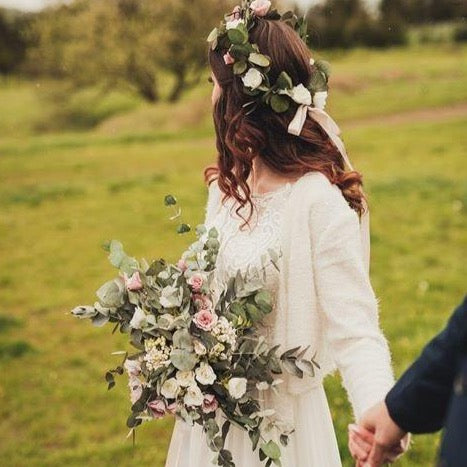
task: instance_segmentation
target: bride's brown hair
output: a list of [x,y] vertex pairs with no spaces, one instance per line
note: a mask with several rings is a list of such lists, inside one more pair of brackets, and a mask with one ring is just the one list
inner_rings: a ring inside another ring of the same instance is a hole
[[[250,214],[247,220],[240,215],[245,221],[242,226],[246,225],[251,218],[253,207],[250,190],[246,181],[251,173],[253,159],[258,156],[274,172],[295,178],[311,171],[318,171],[324,174],[331,182],[339,187],[350,206],[360,214],[363,214],[365,197],[362,188],[362,175],[355,171],[345,171],[344,162],[341,155],[324,130],[311,118],[307,118],[299,137],[288,133],[287,128],[297,109],[296,105],[291,106],[289,110],[280,114],[275,112],[268,106],[261,104],[250,114],[246,115],[248,108],[241,107],[252,98],[243,92],[243,84],[240,77],[233,75],[232,66],[225,64],[223,56],[226,51],[210,49],[208,53],[209,62],[213,73],[222,89],[221,95],[215,104],[213,115],[217,139],[216,143],[218,152],[217,165],[205,167],[204,176],[207,184],[217,177],[219,187],[224,194],[223,200],[232,196],[239,202],[236,213],[249,202]],[[268,74],[271,82],[275,82],[281,71],[286,71],[295,85],[309,83],[311,74],[310,52],[306,45],[292,28],[282,21],[262,18],[258,18],[255,26],[249,33],[250,42],[257,44],[261,53],[268,55],[272,58],[271,68]]]

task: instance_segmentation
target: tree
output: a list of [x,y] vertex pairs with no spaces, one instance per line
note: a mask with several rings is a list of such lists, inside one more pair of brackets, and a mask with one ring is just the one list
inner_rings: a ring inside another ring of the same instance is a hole
[[105,90],[121,85],[131,85],[146,101],[155,102],[160,99],[158,81],[161,73],[172,74],[174,84],[169,93],[169,99],[174,101],[180,98],[182,92],[198,82],[202,71],[206,64],[207,34],[232,2],[225,0],[192,0],[188,2],[181,0],[80,0],[67,5],[48,10],[39,16],[35,26],[36,45],[29,55],[29,71],[60,77],[65,77],[77,87],[100,84]]
[[27,18],[28,17],[10,14],[5,10],[0,9],[0,74],[10,74],[17,70],[24,58],[27,44],[23,32],[27,22]]

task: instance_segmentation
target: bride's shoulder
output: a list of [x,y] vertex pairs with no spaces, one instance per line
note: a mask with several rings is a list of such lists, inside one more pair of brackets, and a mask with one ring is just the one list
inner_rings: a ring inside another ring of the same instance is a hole
[[326,175],[321,172],[315,171],[311,171],[303,175],[298,181],[298,190],[300,198],[308,200],[312,208],[327,206],[344,207],[349,207],[339,187],[331,182]]

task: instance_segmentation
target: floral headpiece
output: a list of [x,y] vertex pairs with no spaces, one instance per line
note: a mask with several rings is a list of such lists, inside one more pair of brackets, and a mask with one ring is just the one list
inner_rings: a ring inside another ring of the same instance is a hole
[[294,13],[290,11],[282,15],[271,7],[271,0],[242,0],[241,6],[236,6],[232,12],[225,15],[219,27],[214,28],[207,39],[211,44],[212,49],[226,50],[224,60],[227,65],[232,66],[233,73],[241,77],[244,87],[244,93],[256,98],[244,105],[249,108],[247,114],[255,110],[258,103],[262,102],[270,106],[275,112],[280,113],[287,111],[293,103],[324,109],[328,91],[328,82],[330,71],[328,63],[324,61],[311,59],[312,71],[310,82],[305,84],[301,83],[294,87],[291,77],[283,70],[273,84],[268,75],[270,68],[271,58],[260,51],[257,45],[249,41],[249,32],[255,25],[258,18],[263,18],[281,20],[289,24],[306,43],[307,36],[307,23],[304,17],[298,18]]

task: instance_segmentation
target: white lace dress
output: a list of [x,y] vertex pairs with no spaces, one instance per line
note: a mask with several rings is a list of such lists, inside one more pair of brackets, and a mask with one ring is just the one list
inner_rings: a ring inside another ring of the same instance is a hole
[[[234,275],[239,268],[244,273],[253,266],[259,269],[264,267],[267,287],[271,292],[274,299],[277,288],[278,273],[274,266],[266,260],[269,256],[267,251],[270,247],[280,255],[281,249],[278,233],[286,198],[290,192],[292,184],[288,183],[273,191],[263,194],[254,194],[252,199],[257,207],[250,222],[251,227],[238,228],[244,221],[236,215],[233,206],[234,199],[229,199],[207,226],[214,225],[219,231],[220,247],[217,262],[216,278],[218,282],[217,293],[221,291],[227,280]],[[281,461],[283,467],[338,467],[342,465],[339,455],[338,448],[327,399],[322,384],[293,399],[295,431],[290,435],[288,447],[281,447],[282,454]],[[207,445],[206,438],[200,425],[191,426],[177,417],[171,439],[165,467],[205,467],[211,464],[214,455]],[[259,461],[258,448],[253,452],[248,434],[235,425],[231,426],[226,439],[226,448],[232,452],[234,462],[237,467],[247,467],[264,466],[264,462]],[[275,326],[275,308],[267,317],[264,333],[267,337],[270,329]],[[260,391],[263,407],[271,408],[271,403],[267,391]],[[243,209],[244,217],[248,217],[249,209],[247,205]],[[218,413],[218,422],[222,422],[222,414]],[[291,397],[289,394],[280,397]],[[279,398],[276,403],[281,403]]]

